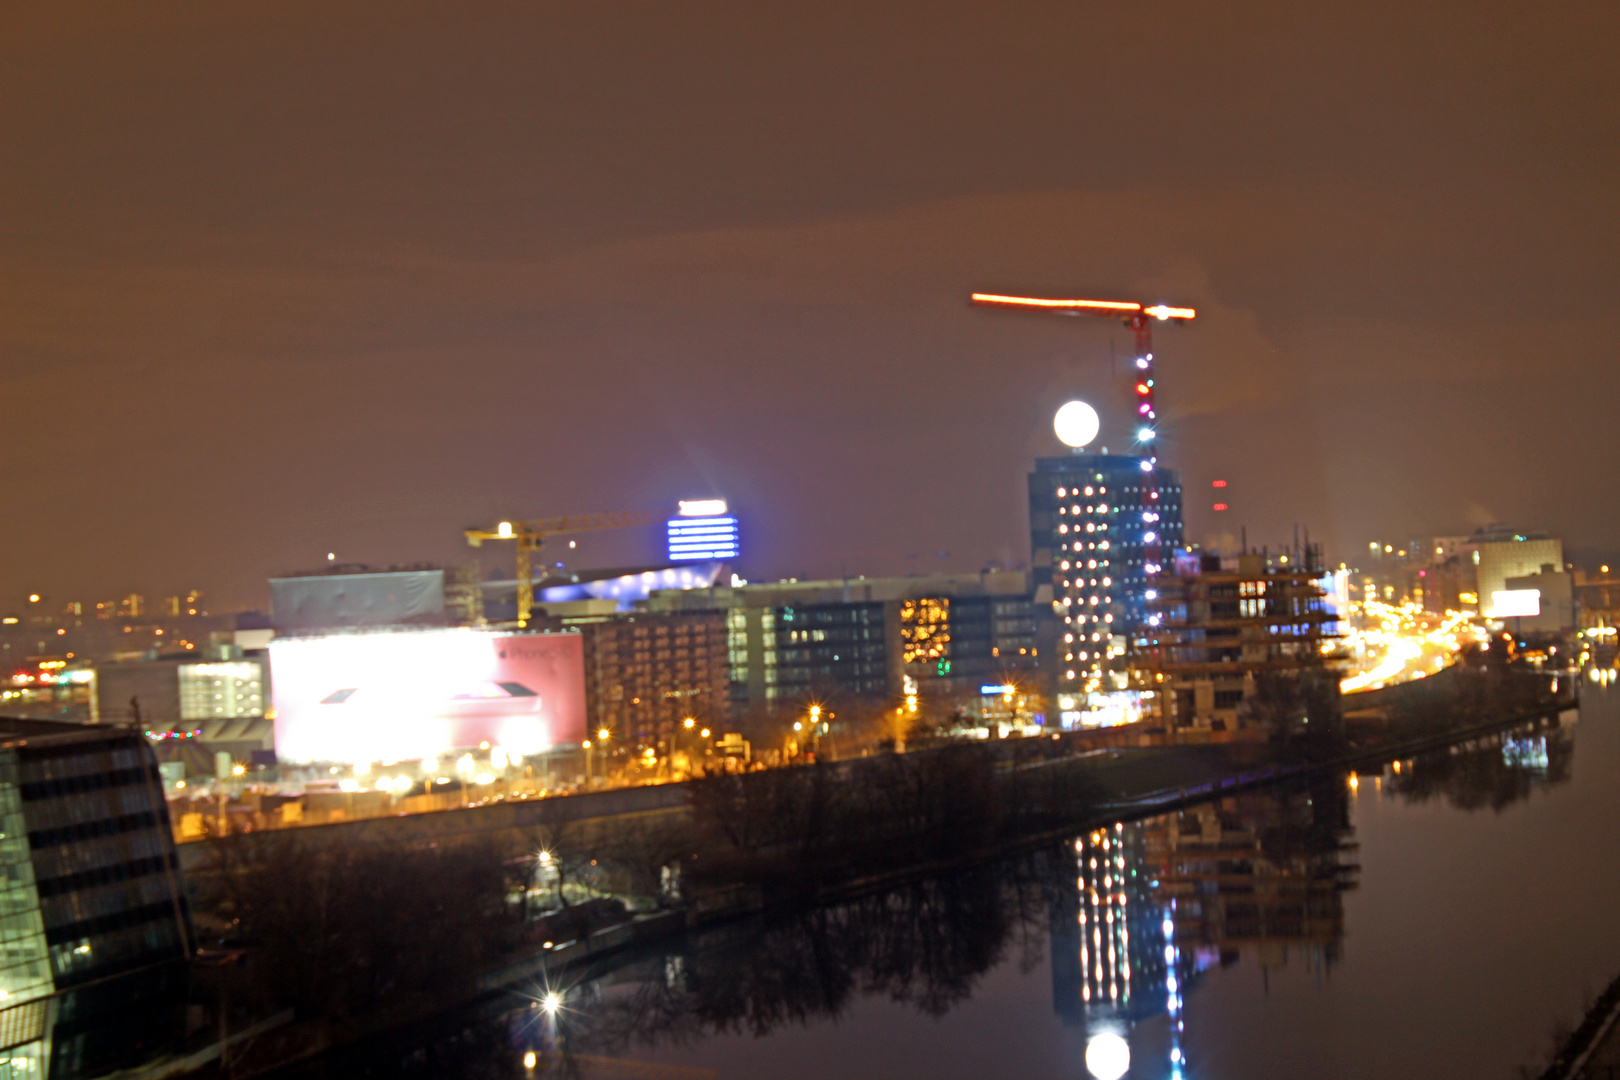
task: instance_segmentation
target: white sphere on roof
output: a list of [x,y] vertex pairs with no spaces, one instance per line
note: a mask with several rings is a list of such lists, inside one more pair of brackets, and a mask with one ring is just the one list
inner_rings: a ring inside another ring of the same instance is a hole
[[1066,403],[1058,410],[1054,418],[1054,430],[1060,440],[1070,447],[1079,448],[1085,446],[1096,438],[1100,430],[1100,418],[1096,410],[1086,402],[1074,400]]

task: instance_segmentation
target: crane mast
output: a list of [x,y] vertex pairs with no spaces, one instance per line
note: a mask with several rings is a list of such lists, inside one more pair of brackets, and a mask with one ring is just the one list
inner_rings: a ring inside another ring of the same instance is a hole
[[517,585],[517,619],[519,627],[526,627],[531,617],[533,605],[533,556],[549,537],[561,534],[640,526],[660,522],[667,516],[659,513],[639,511],[621,511],[605,513],[556,517],[530,521],[501,521],[494,529],[468,528],[463,531],[470,546],[479,547],[486,541],[514,541]]

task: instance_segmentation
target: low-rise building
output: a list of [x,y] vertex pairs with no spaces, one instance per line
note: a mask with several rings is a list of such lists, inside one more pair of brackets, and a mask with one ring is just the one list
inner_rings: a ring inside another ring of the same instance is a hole
[[[1583,630],[1601,629],[1611,629],[1620,625],[1620,575],[1612,574],[1609,566],[1604,565],[1596,575],[1577,570],[1573,581],[1578,619]],[[1606,637],[1610,635],[1596,635]]]
[[1040,618],[1052,619],[1050,600],[1038,606],[1031,593],[1029,575],[1023,571],[990,571],[974,574],[779,582],[653,593],[645,605],[648,612],[714,610],[724,612],[732,705],[735,710],[808,701],[836,694],[894,701],[913,695],[964,700],[979,694],[981,687],[1010,685],[1040,686]]
[[[1498,603],[1498,616],[1518,633],[1568,633],[1578,628],[1575,595],[1572,576],[1569,572],[1544,569],[1540,573],[1506,578],[1502,592],[1511,599]],[[1503,604],[1517,602],[1518,606],[1508,607]]]
[[1496,593],[1511,591],[1507,579],[1565,570],[1562,542],[1546,533],[1513,529],[1500,525],[1492,525],[1476,531],[1463,548],[1474,567],[1478,608],[1481,615],[1490,618],[1498,617]]
[[263,651],[246,652],[232,645],[217,645],[205,649],[167,653],[138,653],[99,663],[94,667],[95,717],[100,722],[145,725],[170,725],[185,722],[250,718],[265,716],[270,694],[268,665]]
[[1314,550],[1291,564],[1268,565],[1267,556],[1249,553],[1225,559],[1217,555],[1202,555],[1196,566],[1160,580],[1155,604],[1163,615],[1161,647],[1144,657],[1144,668],[1163,680],[1156,685],[1162,717],[1173,731],[1232,733],[1247,729],[1259,735],[1298,731],[1308,723],[1331,724],[1338,718],[1338,658],[1330,645],[1337,616],[1328,609]]
[[577,625],[584,639],[586,697],[592,730],[608,729],[615,738],[648,744],[673,734],[688,717],[706,726],[717,726],[728,710],[730,685],[725,616],[721,611],[683,611],[617,615]]

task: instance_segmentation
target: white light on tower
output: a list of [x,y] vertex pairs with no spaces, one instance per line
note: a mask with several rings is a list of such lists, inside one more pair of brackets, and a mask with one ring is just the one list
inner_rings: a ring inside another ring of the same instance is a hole
[[1095,409],[1086,402],[1075,400],[1064,404],[1057,412],[1054,418],[1054,432],[1063,443],[1074,448],[1083,447],[1095,439],[1100,431],[1100,419]]

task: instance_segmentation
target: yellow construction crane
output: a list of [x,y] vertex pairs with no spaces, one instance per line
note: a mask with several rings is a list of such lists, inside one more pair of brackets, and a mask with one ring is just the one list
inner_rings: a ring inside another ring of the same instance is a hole
[[517,620],[520,627],[525,627],[530,619],[533,603],[532,556],[548,537],[567,533],[629,527],[653,524],[666,519],[668,514],[637,511],[617,512],[559,517],[525,522],[501,521],[493,530],[466,528],[465,535],[470,546],[479,547],[486,541],[514,540],[516,555],[517,601]]

